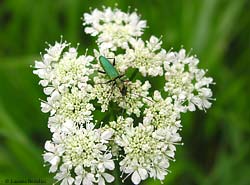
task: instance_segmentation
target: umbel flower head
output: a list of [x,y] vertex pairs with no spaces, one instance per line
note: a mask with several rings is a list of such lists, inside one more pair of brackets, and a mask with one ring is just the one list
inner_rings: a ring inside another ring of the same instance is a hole
[[42,87],[47,98],[41,101],[41,110],[45,113],[49,113],[48,126],[52,134],[52,139],[45,143],[44,160],[50,167],[48,172],[55,173],[55,181],[63,185],[79,184],[88,185],[96,184],[102,185],[116,181],[120,181],[118,176],[113,174],[120,174],[123,182],[129,179],[134,184],[138,184],[142,181],[151,178],[163,181],[167,177],[170,162],[175,160],[176,145],[182,144],[180,134],[181,126],[181,114],[198,109],[205,110],[211,107],[212,93],[209,85],[214,84],[212,77],[206,77],[206,70],[199,69],[197,57],[186,55],[184,48],[177,52],[172,51],[168,52],[163,48],[161,39],[152,35],[146,42],[140,37],[146,27],[146,21],[142,20],[136,12],[126,13],[118,9],[105,8],[101,10],[95,9],[91,12],[84,15],[85,32],[96,38],[97,46],[90,54],[81,55],[78,48],[65,41],[56,42],[47,48],[40,61],[35,61],[34,72],[40,79],[39,83]]
[[[68,121],[69,127],[66,132],[60,133],[60,130],[56,131],[53,135],[52,141],[46,141],[45,146],[46,152],[45,150],[44,158],[45,162],[51,163],[50,172],[57,172],[55,178],[60,181],[62,181],[62,184],[73,184],[73,182],[76,184],[90,184],[97,183],[102,184],[106,182],[104,181],[111,182],[115,179],[113,176],[106,172],[106,170],[114,170],[114,161],[110,158],[112,158],[112,154],[108,149],[107,145],[113,133],[111,129],[94,129],[94,125],[92,123],[86,124],[86,128],[81,127],[74,125],[73,121]],[[74,178],[72,177],[74,174]]]
[[113,10],[110,8],[104,8],[103,11],[97,10],[99,9],[95,9],[90,13],[84,13],[84,25],[86,25],[85,32],[94,36],[98,36],[97,43],[101,45],[101,47],[110,49],[115,50],[118,48],[124,48],[122,49],[128,48],[128,41],[133,38],[140,37],[143,33],[143,31],[146,26],[146,20],[140,20],[140,16],[135,12],[131,13],[127,13],[123,12],[117,8]]

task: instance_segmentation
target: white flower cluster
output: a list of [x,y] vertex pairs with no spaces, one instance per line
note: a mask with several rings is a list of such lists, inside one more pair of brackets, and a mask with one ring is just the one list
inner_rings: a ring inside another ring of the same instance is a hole
[[[97,38],[98,49],[93,51],[93,55],[78,55],[77,48],[71,47],[69,43],[61,41],[49,46],[41,61],[35,61],[35,68],[34,73],[41,79],[39,83],[43,86],[47,99],[41,102],[42,112],[49,113],[48,126],[52,134],[52,139],[45,143],[44,161],[50,165],[49,172],[56,174],[55,179],[63,185],[79,184],[88,185],[95,184],[102,185],[116,181],[112,174],[119,169],[124,182],[129,176],[133,184],[138,184],[149,177],[163,181],[168,173],[169,162],[174,160],[176,145],[182,144],[179,132],[182,128],[181,121],[181,113],[197,109],[206,110],[211,106],[212,92],[209,86],[213,83],[213,79],[205,76],[206,71],[198,68],[198,59],[193,56],[186,56],[184,48],[177,52],[167,52],[162,47],[162,40],[152,35],[147,42],[140,38],[146,25],[146,21],[140,19],[136,12],[126,13],[118,9],[105,8],[101,10],[95,9],[90,13],[84,13],[85,32]],[[107,68],[98,60],[100,56],[104,56],[112,67]],[[109,74],[119,74],[112,79]],[[119,166],[114,166],[117,159]]]
[[164,62],[165,76],[166,83],[165,84],[164,90],[170,94],[175,100],[181,102],[183,105],[183,110],[184,112],[188,110],[190,111],[194,111],[196,110],[195,106],[202,110],[210,108],[212,103],[207,100],[212,100],[212,92],[208,85],[214,84],[212,77],[205,77],[206,71],[197,67],[199,61],[196,57],[192,56],[186,56],[184,48],[177,52],[172,52],[168,53],[166,62]]
[[91,12],[91,14],[85,13],[84,16],[84,25],[88,25],[90,26],[85,28],[85,32],[94,36],[98,36],[97,43],[101,45],[101,47],[107,48],[115,51],[118,47],[124,48],[128,48],[128,41],[133,38],[141,36],[146,25],[146,21],[140,20],[140,16],[138,16],[136,12],[131,13],[127,13],[120,11],[122,10],[116,9],[112,10],[111,8],[107,8],[102,11],[96,9]]
[[56,130],[61,128],[62,124],[68,119],[78,123],[87,123],[93,119],[92,113],[95,109],[93,105],[89,101],[94,98],[91,93],[93,87],[88,83],[89,77],[94,71],[90,66],[94,58],[90,56],[86,56],[84,55],[77,57],[77,52],[76,48],[70,47],[67,51],[63,51],[70,45],[65,42],[56,42],[54,46],[49,46],[49,49],[46,49],[47,53],[42,56],[42,61],[35,61],[35,67],[34,74],[37,74],[41,79],[39,83],[44,87],[44,93],[48,96],[47,101],[41,103],[42,111],[46,113],[49,112],[51,116],[48,124],[52,132]]
[[129,67],[138,68],[140,73],[145,77],[146,76],[163,76],[163,72],[162,63],[167,60],[166,59],[166,51],[163,49],[161,47],[162,42],[156,37],[155,36],[151,36],[148,42],[147,40],[145,45],[144,41],[141,38],[137,39],[131,39],[130,43],[131,47],[131,48],[127,49],[125,54],[124,57],[124,63]]
[[45,144],[46,153],[44,155],[44,160],[51,165],[50,172],[57,172],[55,179],[62,181],[61,185],[62,184],[73,184],[73,183],[78,185],[83,184],[93,184],[98,182],[100,184],[105,184],[105,179],[108,183],[114,181],[114,177],[105,171],[114,169],[114,161],[110,158],[112,158],[112,154],[108,149],[107,144],[112,135],[112,131],[107,130],[103,131],[100,129],[94,129],[94,124],[86,124],[86,128],[75,126],[73,122],[70,122],[70,127],[67,132],[62,133],[54,132],[52,141],[47,141]]

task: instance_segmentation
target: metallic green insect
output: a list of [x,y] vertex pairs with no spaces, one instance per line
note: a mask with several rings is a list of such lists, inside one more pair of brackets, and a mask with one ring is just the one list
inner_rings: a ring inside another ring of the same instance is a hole
[[118,87],[123,97],[124,96],[127,94],[127,88],[124,83],[125,81],[120,78],[124,76],[124,74],[120,75],[116,68],[114,67],[115,63],[115,59],[113,62],[113,64],[108,60],[109,59],[103,56],[100,56],[99,59],[101,65],[104,71],[98,71],[105,74],[107,74],[110,79],[110,80],[104,83],[108,83],[113,82],[112,88],[115,84]]
[[[121,94],[124,98],[127,94],[127,89],[128,91],[126,84],[125,86],[125,82],[127,82],[130,80],[124,80],[121,78],[125,75],[123,74],[121,75],[114,66],[115,64],[115,59],[113,59],[113,64],[108,60],[109,59],[103,56],[100,56],[99,59],[101,65],[104,71],[98,71],[104,74],[107,74],[110,79],[109,81],[105,82],[105,84],[110,83],[112,83],[112,85],[111,89],[113,89],[115,85],[118,87]],[[146,99],[150,101],[152,101],[152,100],[146,97],[144,97],[138,94],[134,93],[131,93],[139,97]],[[108,98],[109,98],[111,94],[110,94]]]

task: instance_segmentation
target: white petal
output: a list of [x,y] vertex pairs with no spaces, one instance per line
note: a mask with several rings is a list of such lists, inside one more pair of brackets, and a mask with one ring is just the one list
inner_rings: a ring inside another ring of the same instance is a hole
[[105,182],[103,178],[101,176],[99,179],[98,185],[105,185]]
[[111,160],[106,161],[104,162],[104,166],[106,169],[113,170],[115,167],[114,162]]
[[63,132],[67,132],[73,129],[74,127],[74,122],[71,120],[66,120],[62,125],[62,130]]
[[56,165],[52,166],[49,168],[49,173],[53,173],[57,171],[58,166]]
[[107,159],[111,159],[112,158],[112,154],[110,153],[108,153],[104,155],[104,158]]
[[141,179],[139,174],[136,170],[132,175],[131,179],[133,183],[137,185],[138,184],[141,182]]
[[44,155],[43,153],[43,158],[45,162],[49,162],[53,159],[54,155],[55,154],[49,153],[45,153]]
[[58,156],[54,156],[51,161],[50,160],[51,165],[56,165],[60,162],[60,158]]
[[44,92],[46,95],[50,95],[53,91],[55,88],[53,87],[46,87],[45,89],[44,87]]
[[93,181],[95,180],[91,180],[86,177],[86,178],[83,179],[82,184],[83,185],[93,185]]
[[65,179],[67,178],[63,179],[60,185],[69,185],[67,179]]
[[43,62],[39,61],[35,61],[35,68],[46,68],[46,66]]
[[191,111],[195,111],[196,109],[193,103],[190,102],[188,106],[188,110]]
[[58,91],[54,91],[51,95],[52,100],[58,100],[60,97],[60,93]]
[[74,178],[70,177],[68,177],[68,184],[71,185],[74,183]]
[[104,172],[105,170],[104,164],[103,163],[99,163],[98,165],[98,169],[100,172]]
[[159,180],[164,180],[165,176],[166,174],[167,176],[167,172],[163,170],[158,170],[156,171],[157,177]]
[[76,176],[75,181],[75,185],[80,185],[82,182],[82,177],[80,176]]
[[89,172],[86,176],[89,180],[94,181],[94,174],[90,173]]
[[108,130],[104,131],[101,135],[101,137],[103,140],[107,140],[110,139],[113,134],[114,133],[110,130]]
[[80,165],[79,165],[74,169],[76,170],[74,170],[77,175],[81,175],[83,172],[83,167]]
[[109,183],[113,182],[115,178],[111,175],[107,173],[104,173],[102,174],[106,181]]
[[48,85],[49,81],[48,83],[48,80],[40,80],[39,83],[40,84],[44,87]]
[[41,111],[45,113],[49,112],[51,110],[51,106],[46,103],[41,102]]
[[94,128],[94,124],[90,123],[86,124],[86,129],[89,130],[93,130]]
[[173,151],[170,150],[165,153],[170,157],[173,158],[175,154]]
[[90,27],[86,27],[85,29],[85,33],[90,34],[93,36],[96,36],[98,33],[96,30]]
[[139,168],[138,171],[140,176],[142,180],[145,180],[148,176],[148,174],[146,170],[142,168]]
[[45,149],[48,151],[53,152],[55,151],[54,143],[53,145],[50,141],[46,141],[45,145]]

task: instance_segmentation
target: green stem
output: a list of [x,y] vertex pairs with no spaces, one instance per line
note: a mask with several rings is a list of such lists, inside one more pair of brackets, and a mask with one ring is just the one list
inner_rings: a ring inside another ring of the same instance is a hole
[[115,163],[115,171],[114,169],[113,174],[115,178],[114,184],[117,185],[123,185],[122,180],[120,176],[119,163],[117,160]]

